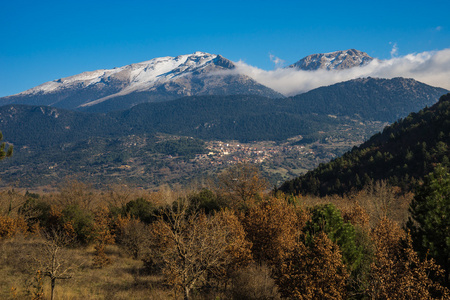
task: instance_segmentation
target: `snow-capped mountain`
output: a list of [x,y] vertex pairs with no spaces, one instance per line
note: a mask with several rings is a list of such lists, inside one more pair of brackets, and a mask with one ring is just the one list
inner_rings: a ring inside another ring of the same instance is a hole
[[[149,61],[142,62],[108,70],[99,70],[87,72],[45,83],[23,92],[17,95],[29,95],[41,93],[49,93],[64,89],[76,87],[103,86],[107,83],[118,81],[123,83],[124,87],[121,92],[126,93],[148,89],[158,82],[166,82],[173,78],[180,76],[215,63],[218,60],[220,60],[220,56],[199,52],[189,55],[182,55],[175,57],[166,57],[156,58]],[[233,65],[223,66],[219,67],[233,68]]]
[[353,68],[351,67],[363,66],[369,63],[374,59],[366,53],[358,50],[352,49],[344,51],[338,51],[329,53],[317,54],[310,55],[305,57],[292,65],[288,66],[290,68],[295,68],[308,71],[321,69],[330,70],[339,70]]
[[196,52],[189,55],[182,55],[175,57],[162,57],[143,62],[112,69],[87,72],[45,83],[16,95],[0,98],[0,105],[15,103],[19,104],[46,105],[63,108],[96,111],[107,111],[128,108],[138,103],[147,102],[166,101],[184,96],[199,95],[213,95],[253,94],[276,98],[284,96],[256,82],[248,76],[225,72],[235,68],[234,64],[221,56],[202,52]]

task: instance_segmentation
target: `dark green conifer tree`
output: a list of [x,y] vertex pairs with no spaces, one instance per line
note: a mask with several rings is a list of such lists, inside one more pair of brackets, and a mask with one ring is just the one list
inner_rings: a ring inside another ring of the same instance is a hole
[[423,185],[419,186],[416,194],[410,205],[410,209],[411,217],[406,225],[410,230],[416,248],[423,257],[428,256],[434,258],[436,261],[446,272],[445,285],[449,286],[450,262],[450,176],[447,169],[439,164],[432,173],[425,177]]
[[[9,157],[12,155],[13,151],[13,147],[14,146],[10,145],[6,148],[6,143],[4,142],[3,141],[0,145],[0,160],[5,159],[3,158]],[[3,136],[1,132],[0,133],[0,141],[4,140],[3,139]]]

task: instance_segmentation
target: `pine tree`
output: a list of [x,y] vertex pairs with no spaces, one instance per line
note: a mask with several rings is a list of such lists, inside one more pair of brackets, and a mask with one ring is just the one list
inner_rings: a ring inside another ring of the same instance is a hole
[[[2,160],[7,157],[10,157],[13,153],[13,146],[11,145],[10,144],[6,150],[6,143],[4,142],[3,141],[0,145],[0,160]],[[0,141],[4,140],[3,139],[3,136],[1,132],[0,133]]]
[[410,209],[411,217],[408,222],[407,226],[410,230],[415,246],[424,257],[427,255],[435,259],[438,264],[442,266],[446,273],[445,280],[447,287],[449,283],[450,265],[450,175],[445,167],[438,165],[433,172],[426,176],[423,185],[418,187],[416,195],[410,205]]

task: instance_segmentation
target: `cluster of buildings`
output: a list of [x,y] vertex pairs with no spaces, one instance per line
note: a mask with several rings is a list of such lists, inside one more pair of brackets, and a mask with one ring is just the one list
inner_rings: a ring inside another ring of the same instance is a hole
[[280,155],[286,156],[289,153],[294,153],[306,155],[311,153],[314,154],[312,150],[307,149],[303,146],[286,144],[282,145],[277,145],[274,143],[264,143],[244,144],[237,142],[227,142],[215,141],[213,142],[209,142],[207,147],[208,153],[196,155],[195,160],[200,161],[209,161],[209,163],[213,165],[232,164],[243,162],[256,163],[261,163],[267,160]]

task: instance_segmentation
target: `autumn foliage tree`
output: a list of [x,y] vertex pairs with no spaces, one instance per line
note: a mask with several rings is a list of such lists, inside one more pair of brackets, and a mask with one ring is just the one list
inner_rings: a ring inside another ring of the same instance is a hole
[[25,215],[21,213],[20,208],[26,201],[27,198],[13,190],[4,191],[0,193],[0,238],[9,238],[19,234],[21,235],[25,235],[29,232],[29,227]]
[[346,283],[349,276],[347,269],[342,260],[342,256],[338,246],[330,240],[324,232],[319,232],[308,245],[298,240],[292,252],[284,252],[281,262],[275,268],[275,280],[282,296],[291,299],[347,299]]
[[288,204],[286,200],[273,197],[268,197],[252,207],[247,211],[242,219],[243,224],[247,234],[247,238],[252,244],[252,251],[255,261],[259,263],[266,262],[273,265],[278,262],[283,252],[287,252],[292,250],[308,218],[306,212],[298,209],[292,205]]
[[227,245],[223,262],[215,267],[213,267],[209,273],[210,278],[223,283],[228,283],[228,281],[236,271],[248,265],[252,260],[252,255],[251,248],[252,244],[246,237],[247,234],[239,219],[233,211],[229,210],[221,210],[211,217],[210,218],[216,219],[216,221],[221,228],[227,232],[225,237]]
[[26,235],[28,232],[28,225],[22,216],[13,217],[6,215],[7,216],[0,215],[0,238],[9,238],[14,236],[18,234],[22,235]]
[[241,265],[251,258],[250,253],[250,244],[246,241],[243,229],[234,213],[227,211],[220,212],[209,217],[202,212],[188,213],[188,202],[179,199],[174,206],[170,206],[165,209],[163,216],[151,225],[152,243],[148,259],[152,260],[154,264],[160,265],[167,283],[181,291],[184,299],[190,299],[191,291],[205,284],[208,276],[220,276],[224,274],[235,265]]
[[106,255],[105,250],[106,246],[115,242],[114,235],[111,230],[112,224],[112,220],[109,215],[109,210],[106,206],[101,206],[96,210],[94,218],[94,223],[93,227],[94,229],[95,251],[94,255],[93,262],[94,267],[100,268],[107,265],[111,263],[111,259]]
[[[268,197],[247,209],[242,221],[247,232],[247,238],[253,243],[252,250],[255,260],[261,264],[266,261],[272,268],[272,275],[278,286],[280,294],[284,297],[291,299],[344,299],[347,295],[347,286],[350,270],[346,265],[339,245],[331,240],[348,243],[354,242],[354,232],[349,229],[345,225],[341,216],[335,208],[319,207],[312,210],[312,214],[289,203],[284,198]],[[321,209],[325,209],[324,213]]]
[[149,236],[148,229],[147,225],[142,222],[138,219],[128,216],[122,217],[120,214],[114,224],[115,230],[115,239],[117,244],[128,254],[135,259],[141,258],[144,253],[149,246]]
[[251,201],[256,199],[264,191],[268,188],[268,184],[267,179],[263,178],[258,168],[254,165],[247,163],[243,163],[230,167],[218,176],[218,180],[219,194],[228,200],[229,205],[234,208],[245,208]]
[[433,280],[443,275],[442,269],[431,259],[420,260],[418,254],[413,250],[411,236],[405,233],[396,223],[384,217],[374,229],[372,233],[372,237],[376,246],[375,260],[372,265],[371,269],[370,284],[367,293],[372,299],[448,299],[450,296],[449,291]]

